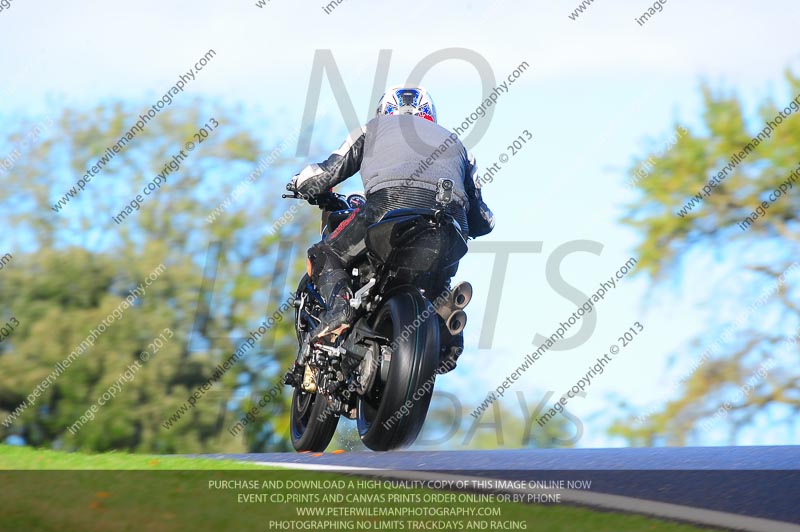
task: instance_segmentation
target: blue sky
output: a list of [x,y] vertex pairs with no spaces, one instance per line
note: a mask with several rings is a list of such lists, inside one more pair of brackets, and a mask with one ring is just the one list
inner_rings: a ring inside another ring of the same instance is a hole
[[[490,350],[476,349],[490,275],[491,257],[481,253],[465,258],[458,278],[471,280],[477,296],[469,309],[468,350],[455,373],[440,380],[437,386],[479,400],[530,352],[534,333],[548,334],[576,308],[546,284],[544,263],[557,246],[573,240],[592,240],[604,244],[602,254],[576,253],[564,260],[563,276],[587,295],[632,255],[637,236],[616,222],[633,193],[624,186],[634,156],[669,137],[677,123],[694,131],[700,121],[699,82],[735,91],[746,99],[751,116],[762,97],[784,100],[782,77],[786,67],[798,72],[800,53],[795,38],[800,6],[788,0],[757,4],[740,0],[693,3],[670,0],[662,12],[641,28],[633,21],[652,3],[597,1],[574,22],[567,17],[576,2],[429,2],[414,5],[414,16],[398,11],[394,3],[346,0],[327,16],[319,3],[272,0],[262,9],[247,1],[224,4],[210,1],[35,3],[18,0],[0,14],[0,115],[41,114],[54,105],[85,104],[121,97],[143,102],[160,96],[209,48],[218,54],[179,98],[196,94],[244,104],[275,117],[280,131],[264,131],[265,138],[274,138],[300,125],[315,49],[331,49],[360,118],[366,120],[379,49],[392,49],[389,84],[401,83],[424,56],[447,47],[467,47],[486,57],[499,81],[525,60],[532,67],[499,101],[485,137],[472,148],[479,162],[494,161],[525,128],[535,136],[484,190],[485,199],[497,216],[497,227],[489,241],[542,241],[541,254],[512,256],[506,278],[494,343]],[[603,431],[611,413],[610,393],[645,407],[667,398],[665,370],[668,353],[686,351],[687,341],[701,331],[715,309],[702,278],[689,275],[681,286],[659,290],[644,307],[644,297],[654,290],[646,278],[627,279],[598,306],[598,326],[588,341],[576,350],[548,354],[511,391],[553,390],[560,395],[586,372],[585,368],[637,319],[647,327],[625,358],[615,363],[571,409],[583,418],[600,413],[588,426],[580,447],[620,445]],[[423,81],[437,103],[441,125],[455,126],[481,102],[480,82],[474,67],[463,61],[448,61],[433,68]],[[347,132],[329,86],[324,80],[319,116],[334,128],[314,133],[321,138],[344,138]],[[786,443],[791,435],[762,431],[746,440],[752,443]],[[512,394],[505,400],[510,410],[518,409]],[[703,443],[721,443],[714,435]]]

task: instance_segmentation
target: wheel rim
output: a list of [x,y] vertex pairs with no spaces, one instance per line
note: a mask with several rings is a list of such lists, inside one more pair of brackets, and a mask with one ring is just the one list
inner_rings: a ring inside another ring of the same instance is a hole
[[312,394],[295,389],[292,401],[292,435],[295,440],[299,440],[303,435],[307,429],[316,396],[316,394]]
[[380,402],[382,398],[382,387],[377,381],[380,377],[378,376],[372,389],[365,395],[359,396],[358,405],[358,427],[360,435],[366,434],[370,428],[380,406]]
[[[391,360],[389,361],[388,366],[384,371],[384,365],[386,363],[381,353],[379,360],[379,366],[375,368],[376,374],[372,386],[366,394],[359,396],[358,401],[358,426],[359,434],[362,436],[368,432],[378,412],[383,396],[384,381],[381,376],[386,375],[391,368]],[[374,329],[380,334],[390,339],[390,342],[394,340],[393,328],[390,313],[386,310],[381,311],[377,318]]]

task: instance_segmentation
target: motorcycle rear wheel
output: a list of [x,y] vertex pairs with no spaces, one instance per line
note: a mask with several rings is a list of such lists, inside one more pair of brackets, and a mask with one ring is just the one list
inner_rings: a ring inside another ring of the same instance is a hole
[[377,313],[373,328],[395,346],[388,361],[381,355],[381,366],[370,390],[358,398],[357,423],[360,436],[365,446],[376,451],[386,451],[410,446],[417,438],[426,418],[433,391],[439,355],[439,331],[437,314],[430,303],[414,288],[405,291],[401,291],[386,301]]

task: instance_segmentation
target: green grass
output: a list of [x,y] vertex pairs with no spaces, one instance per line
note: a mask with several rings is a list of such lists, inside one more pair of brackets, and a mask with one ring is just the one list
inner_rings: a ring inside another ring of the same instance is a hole
[[272,469],[267,467],[230,460],[225,460],[134,454],[115,452],[91,455],[77,452],[71,453],[12,446],[0,445],[0,470],[142,470],[147,471],[170,470],[235,470]]
[[[634,532],[649,531],[690,532],[702,529],[638,516],[596,511],[563,505],[528,505],[511,503],[466,501],[452,504],[348,503],[241,502],[239,494],[308,494],[308,490],[272,490],[262,487],[225,489],[217,487],[220,481],[333,480],[357,481],[363,478],[335,474],[267,468],[230,461],[111,453],[92,455],[0,446],[0,531],[83,531],[270,530],[269,520],[298,521],[317,519],[335,519],[355,522],[356,528],[367,519],[375,530],[378,521],[399,518],[363,517],[298,517],[296,507],[445,507],[501,508],[502,516],[493,518],[405,517],[400,520],[431,522],[461,520],[462,524],[441,529],[456,532],[481,529],[464,526],[471,519],[525,522],[528,530],[562,532],[585,531]],[[379,487],[374,489],[320,490],[319,497],[326,493],[417,494],[421,497],[439,492],[417,489]],[[421,530],[420,524],[400,530]]]

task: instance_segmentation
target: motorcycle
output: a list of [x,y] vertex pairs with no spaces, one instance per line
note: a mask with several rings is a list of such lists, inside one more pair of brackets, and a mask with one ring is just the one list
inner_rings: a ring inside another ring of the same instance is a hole
[[[355,315],[353,324],[332,343],[311,342],[311,334],[327,306],[307,273],[301,280],[295,295],[295,326],[299,348],[294,365],[286,374],[284,383],[293,387],[290,428],[292,444],[297,451],[321,452],[328,446],[341,416],[356,420],[361,441],[369,450],[384,451],[407,447],[415,441],[424,423],[432,396],[436,375],[453,368],[463,345],[462,331],[467,322],[464,310],[472,296],[471,284],[464,282],[450,289],[447,274],[467,252],[467,245],[456,220],[444,211],[451,198],[452,181],[444,178],[439,184],[436,207],[431,209],[399,209],[388,212],[368,228],[365,241],[366,251],[351,267],[353,294],[350,300]],[[346,196],[330,191],[303,197],[289,184],[283,198],[304,199],[322,209],[322,238],[335,230],[354,210],[365,206],[366,198],[358,193]]]

